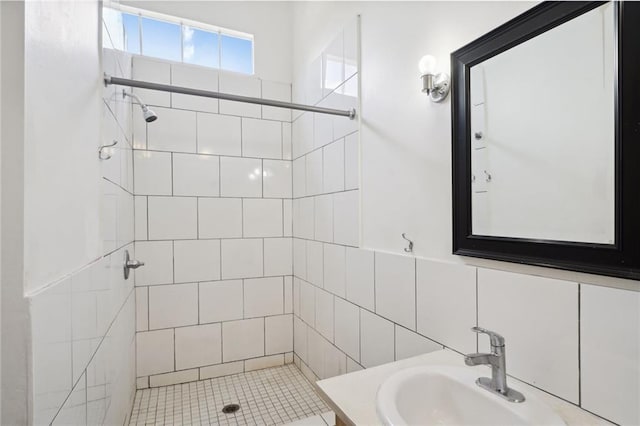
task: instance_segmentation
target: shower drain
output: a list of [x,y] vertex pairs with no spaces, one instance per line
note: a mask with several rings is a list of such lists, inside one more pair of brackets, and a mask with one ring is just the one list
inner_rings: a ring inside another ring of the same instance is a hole
[[226,414],[230,414],[235,413],[240,410],[240,405],[236,404],[227,404],[222,408],[222,412]]

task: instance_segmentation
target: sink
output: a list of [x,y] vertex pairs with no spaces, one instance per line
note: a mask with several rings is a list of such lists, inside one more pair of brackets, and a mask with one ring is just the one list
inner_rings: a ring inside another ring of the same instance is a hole
[[477,386],[475,382],[482,370],[467,367],[443,366],[418,367],[405,369],[389,377],[378,389],[376,400],[377,414],[385,425],[499,425],[537,425],[565,425],[564,421],[545,403],[530,393],[523,392],[527,400],[521,403],[510,402]]

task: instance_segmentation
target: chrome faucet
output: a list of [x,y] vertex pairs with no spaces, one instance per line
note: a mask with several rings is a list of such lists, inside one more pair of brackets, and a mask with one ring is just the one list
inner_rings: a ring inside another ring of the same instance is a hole
[[465,355],[465,364],[470,366],[483,365],[490,365],[492,370],[492,378],[481,377],[476,380],[477,385],[506,399],[511,402],[522,402],[526,399],[523,394],[507,386],[505,350],[505,339],[500,335],[492,331],[479,327],[472,327],[471,330],[477,333],[487,334],[490,338],[491,353],[476,353]]

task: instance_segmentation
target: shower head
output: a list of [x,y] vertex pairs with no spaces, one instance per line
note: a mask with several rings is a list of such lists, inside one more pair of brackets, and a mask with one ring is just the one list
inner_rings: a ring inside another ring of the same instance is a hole
[[123,97],[129,96],[135,100],[135,103],[139,104],[142,110],[143,117],[148,124],[154,121],[158,118],[157,114],[152,110],[144,103],[142,101],[137,95],[130,93],[123,90]]
[[143,115],[144,118],[147,123],[150,123],[156,120],[157,120],[158,117],[156,113],[150,109],[149,109],[147,105],[141,104]]

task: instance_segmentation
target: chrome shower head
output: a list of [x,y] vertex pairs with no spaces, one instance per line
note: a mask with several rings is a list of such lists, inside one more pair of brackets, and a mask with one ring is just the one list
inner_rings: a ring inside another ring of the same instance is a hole
[[135,100],[134,104],[135,103],[139,104],[142,110],[143,117],[148,124],[154,121],[158,118],[157,114],[152,110],[144,103],[142,101],[137,95],[127,92],[123,90],[123,97],[129,96]]

